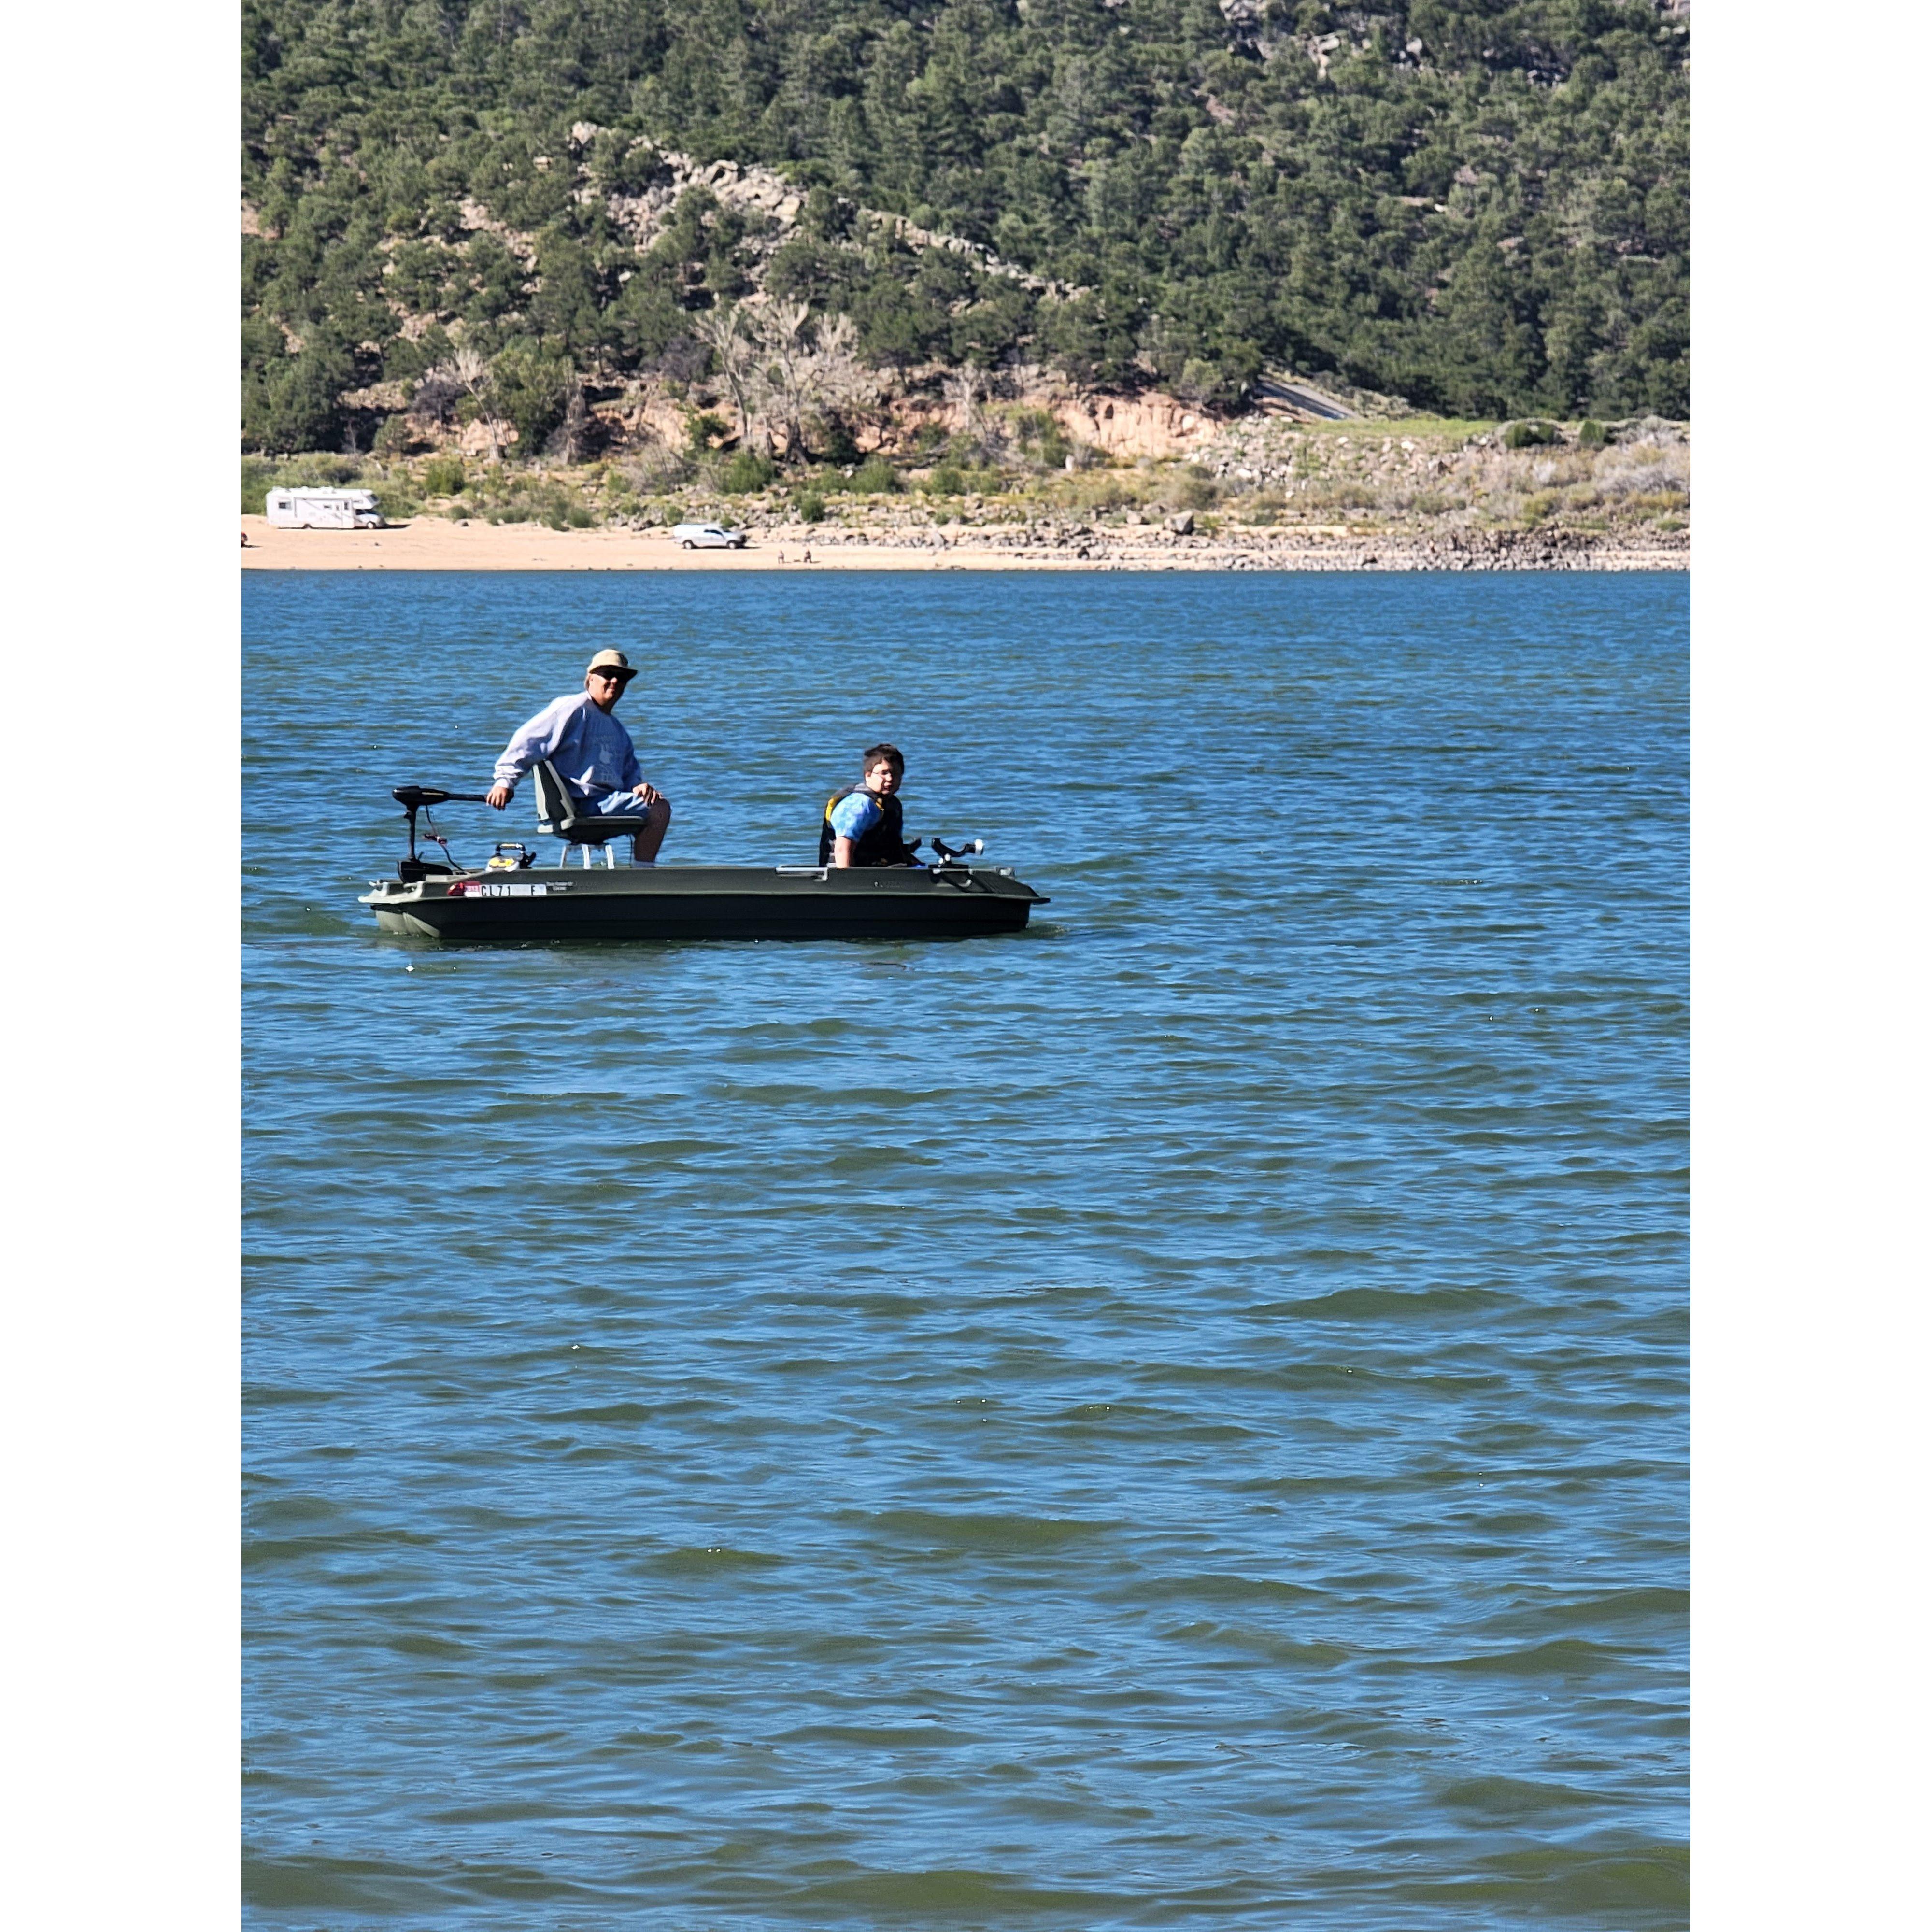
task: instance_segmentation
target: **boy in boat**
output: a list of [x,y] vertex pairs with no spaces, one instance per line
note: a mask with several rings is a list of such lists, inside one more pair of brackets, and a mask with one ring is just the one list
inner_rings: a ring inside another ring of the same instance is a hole
[[558,698],[517,731],[496,764],[487,802],[500,811],[508,807],[519,778],[540,760],[553,760],[572,791],[600,815],[635,818],[638,827],[632,836],[634,864],[653,866],[671,818],[670,802],[643,778],[631,736],[612,712],[636,670],[622,652],[608,649],[595,655],[586,670],[584,691]]
[[895,866],[914,863],[914,849],[903,842],[902,802],[897,795],[903,779],[905,760],[896,746],[884,742],[867,748],[862,754],[862,783],[835,793],[827,803],[820,826],[818,864],[843,868],[854,866]]

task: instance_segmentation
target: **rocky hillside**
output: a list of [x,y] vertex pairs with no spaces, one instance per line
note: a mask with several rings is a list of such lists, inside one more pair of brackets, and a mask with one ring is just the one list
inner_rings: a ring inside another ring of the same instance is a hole
[[244,446],[268,451],[467,441],[502,454],[584,460],[644,435],[716,446],[741,442],[785,461],[850,456],[922,399],[1036,406],[1099,398],[1091,442],[1136,449],[1251,409],[1284,373],[1317,378],[1330,394],[1469,416],[1687,412],[1688,8],[1652,0],[1424,0],[1354,9],[1295,0],[796,0],[764,13],[735,0],[442,0],[432,9],[368,0],[248,0],[244,8]]

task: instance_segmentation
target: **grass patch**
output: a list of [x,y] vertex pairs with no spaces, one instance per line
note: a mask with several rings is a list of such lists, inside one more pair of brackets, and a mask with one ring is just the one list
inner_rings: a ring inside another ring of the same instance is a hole
[[1308,508],[1326,510],[1375,508],[1381,501],[1381,492],[1367,483],[1346,480],[1334,484],[1311,488],[1304,493],[1304,502]]
[[1418,417],[1384,422],[1358,419],[1300,424],[1298,428],[1312,435],[1341,435],[1371,440],[1384,438],[1437,439],[1463,442],[1497,428],[1494,420]]

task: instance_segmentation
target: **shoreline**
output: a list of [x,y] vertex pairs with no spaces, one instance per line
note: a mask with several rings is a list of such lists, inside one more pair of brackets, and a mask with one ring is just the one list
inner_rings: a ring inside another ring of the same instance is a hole
[[754,532],[744,550],[683,550],[663,530],[554,530],[537,524],[463,524],[429,516],[376,531],[306,530],[275,528],[261,517],[242,517],[244,569],[446,571],[906,570],[1412,572],[1420,571],[1688,571],[1690,561],[1690,534],[1622,536],[1561,529],[1422,533],[1328,526],[1250,527],[1186,535],[1158,526],[1100,528],[1072,522],[856,528],[833,524],[773,526]]

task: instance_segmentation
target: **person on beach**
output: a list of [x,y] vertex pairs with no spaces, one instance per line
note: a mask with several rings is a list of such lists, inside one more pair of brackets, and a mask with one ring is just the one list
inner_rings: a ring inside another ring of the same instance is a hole
[[587,668],[584,691],[559,697],[518,730],[496,763],[487,802],[500,811],[508,806],[520,778],[541,760],[552,760],[573,794],[598,815],[635,818],[638,826],[632,838],[634,864],[653,866],[671,818],[670,802],[643,778],[631,735],[612,713],[636,670],[620,650],[598,652]]
[[887,742],[869,747],[862,754],[862,784],[836,792],[827,802],[820,827],[818,864],[837,867],[901,866],[914,862],[913,848],[906,845],[902,837],[902,807],[897,794],[904,778],[904,759],[898,748]]

